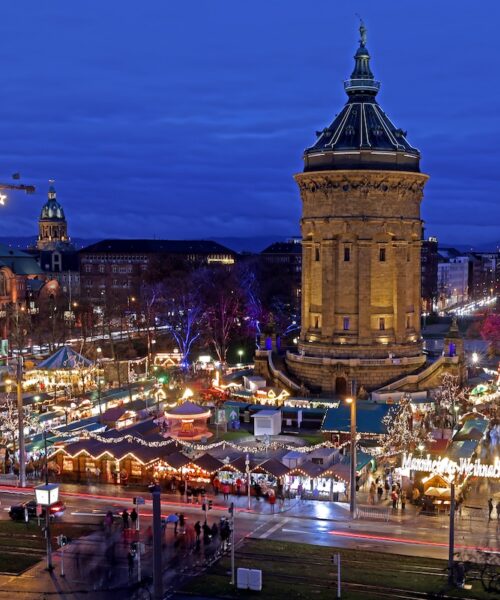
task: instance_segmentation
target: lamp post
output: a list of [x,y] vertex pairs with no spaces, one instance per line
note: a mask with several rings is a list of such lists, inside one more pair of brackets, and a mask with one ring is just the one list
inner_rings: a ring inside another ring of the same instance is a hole
[[100,377],[101,361],[102,350],[99,346],[96,350],[97,354],[97,381],[98,399],[99,413],[102,418],[101,396],[101,375]]
[[454,585],[455,574],[454,573],[454,544],[455,530],[454,532],[455,524],[455,481],[456,480],[452,479],[450,487],[450,511],[449,534],[449,545],[448,568],[449,571],[448,576],[448,580],[451,585]]
[[161,600],[163,597],[163,588],[162,555],[161,511],[161,493],[160,486],[153,484],[149,486],[149,490],[152,496],[153,522],[153,596],[154,600]]
[[352,520],[356,518],[356,463],[357,465],[356,456],[356,396],[346,398],[346,403],[350,405],[351,409],[351,413],[350,418],[351,422],[350,441],[350,461],[351,459],[350,468],[350,512]]
[[24,423],[24,412],[22,391],[23,369],[23,358],[20,352],[17,357],[16,378],[17,404],[18,417],[19,457],[19,483],[20,487],[26,487],[25,452]]
[[251,483],[250,464],[250,460],[249,453],[247,453],[245,459],[245,463],[247,478],[247,491],[248,509],[252,508],[251,507]]
[[238,352],[239,360],[239,364],[242,364],[242,359],[244,352],[242,349],[239,349]]
[[47,570],[51,572],[54,568],[52,562],[52,550],[50,530],[50,507],[58,501],[59,493],[59,484],[48,484],[48,470],[46,465],[46,484],[35,487],[36,502],[43,507],[45,507],[46,527],[46,532],[45,530],[46,538],[47,560]]

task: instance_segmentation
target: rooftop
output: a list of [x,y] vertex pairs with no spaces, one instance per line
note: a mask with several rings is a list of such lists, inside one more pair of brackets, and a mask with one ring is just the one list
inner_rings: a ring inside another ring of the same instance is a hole
[[221,254],[236,256],[235,252],[222,245],[217,242],[209,240],[168,240],[134,239],[106,239],[86,247],[80,250],[81,254],[96,253],[107,253],[146,254],[160,253],[171,254],[196,254],[200,255]]

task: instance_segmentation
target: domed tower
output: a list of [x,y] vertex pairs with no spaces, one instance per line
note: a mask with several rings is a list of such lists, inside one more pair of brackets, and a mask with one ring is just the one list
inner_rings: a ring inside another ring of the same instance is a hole
[[63,208],[57,201],[56,196],[56,192],[52,181],[48,193],[48,199],[42,208],[39,220],[39,234],[37,242],[37,248],[41,250],[52,250],[69,244],[69,239],[67,233],[67,224]]
[[374,79],[370,66],[370,55],[366,46],[366,29],[361,22],[359,47],[356,52],[354,72],[344,85],[348,100],[331,125],[319,132],[317,142],[304,153],[304,172],[295,176],[303,203],[301,224],[303,245],[302,282],[302,322],[297,354],[288,354],[288,369],[306,384],[342,394],[349,393],[352,381],[366,389],[373,389],[418,369],[425,361],[422,349],[420,326],[420,252],[421,229],[420,206],[427,177],[419,171],[420,153],[406,140],[406,132],[394,125],[377,102],[380,83]]

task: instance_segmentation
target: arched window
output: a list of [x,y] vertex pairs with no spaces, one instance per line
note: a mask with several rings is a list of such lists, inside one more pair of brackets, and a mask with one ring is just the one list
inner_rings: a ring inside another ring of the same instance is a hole
[[7,294],[7,283],[5,275],[1,270],[0,273],[0,296],[6,296]]

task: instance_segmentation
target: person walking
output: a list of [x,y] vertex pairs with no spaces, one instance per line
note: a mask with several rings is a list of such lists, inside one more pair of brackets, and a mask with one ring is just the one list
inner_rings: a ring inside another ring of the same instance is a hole
[[238,497],[239,497],[241,493],[242,481],[239,477],[236,481],[236,492]]
[[200,521],[197,521],[194,526],[194,528],[196,536],[196,542],[199,542],[201,533],[201,525]]
[[174,536],[177,536],[178,530],[178,526],[180,518],[179,512],[174,514],[178,517],[176,521],[175,519],[174,526]]
[[185,532],[185,518],[184,513],[180,513],[179,518],[179,523],[180,531],[183,535]]
[[382,498],[384,491],[383,487],[381,483],[379,483],[377,489],[378,502],[379,504],[382,500]]
[[488,513],[489,511],[488,521],[491,521],[491,517],[493,509],[493,502],[491,497],[488,501]]
[[270,493],[268,498],[271,508],[271,513],[273,513],[274,515],[275,509],[276,497],[274,493],[271,494]]
[[369,504],[374,505],[375,503],[375,499],[376,487],[375,482],[372,481],[372,482],[369,489]]
[[406,491],[403,490],[400,495],[401,507],[402,511],[405,511],[406,502],[407,500],[407,496]]
[[127,555],[128,573],[129,579],[132,579],[134,571],[135,554],[132,549],[130,549]]
[[138,518],[138,514],[134,506],[130,514],[130,518],[133,530],[137,530],[138,529],[137,524]]
[[393,489],[391,493],[392,507],[394,510],[397,509],[398,499],[398,495],[396,489]]
[[385,495],[385,499],[387,499],[389,494],[390,487],[388,479],[385,479],[384,485]]
[[209,545],[211,538],[211,527],[205,522],[202,527],[203,531],[203,541],[205,545]]
[[223,498],[224,500],[228,500],[229,499],[230,487],[228,483],[224,483],[222,487],[223,494]]
[[122,513],[123,528],[124,530],[129,529],[129,514],[126,508]]

